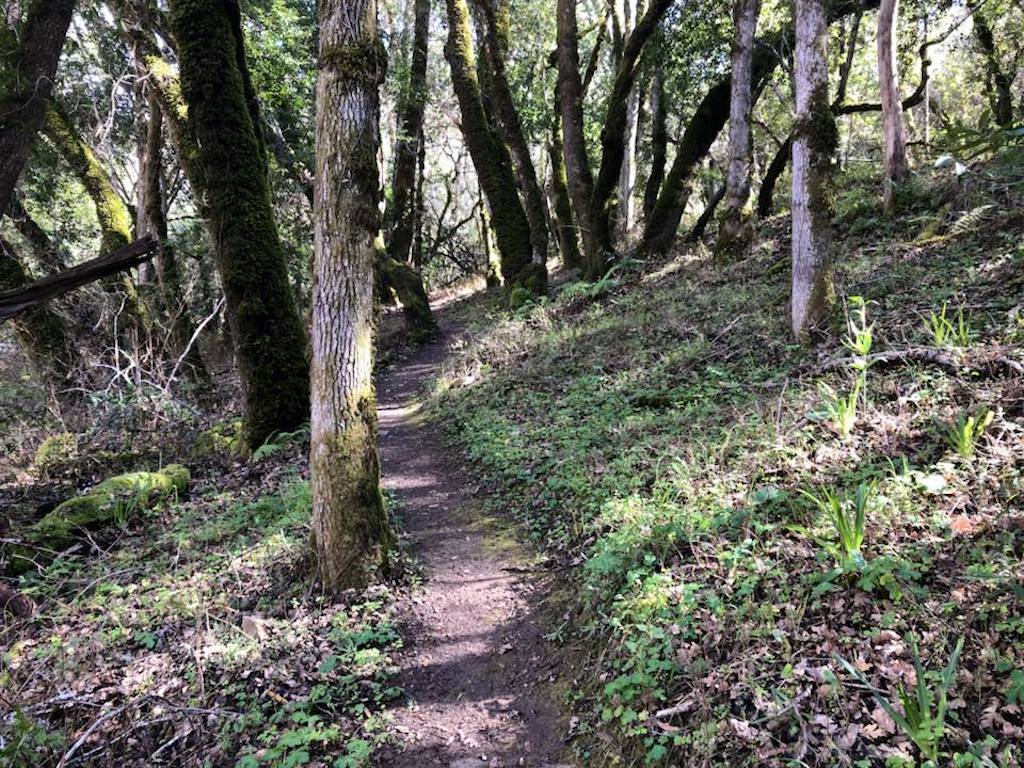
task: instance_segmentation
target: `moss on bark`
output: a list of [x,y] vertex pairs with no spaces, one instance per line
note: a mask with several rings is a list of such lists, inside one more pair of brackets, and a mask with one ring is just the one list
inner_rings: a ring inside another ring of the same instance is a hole
[[195,141],[196,159],[202,170],[203,213],[214,239],[215,254],[223,286],[242,389],[246,444],[255,448],[275,432],[293,430],[308,419],[309,389],[305,338],[288,281],[283,250],[273,216],[263,143],[250,104],[244,61],[239,55],[237,8],[222,0],[172,0],[170,21],[179,52],[182,96],[187,107],[187,126]]

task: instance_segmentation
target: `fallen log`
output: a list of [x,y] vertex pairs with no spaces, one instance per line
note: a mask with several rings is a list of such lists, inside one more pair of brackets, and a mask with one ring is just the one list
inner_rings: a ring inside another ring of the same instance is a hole
[[157,247],[156,239],[148,235],[121,248],[74,267],[43,278],[23,288],[7,291],[0,291],[0,323],[17,316],[72,290],[110,275],[136,266],[149,259]]

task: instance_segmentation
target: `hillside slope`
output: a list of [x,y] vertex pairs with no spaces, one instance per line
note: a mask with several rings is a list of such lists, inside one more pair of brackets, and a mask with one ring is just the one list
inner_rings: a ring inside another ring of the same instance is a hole
[[[629,260],[599,284],[569,284],[553,302],[526,306],[509,319],[491,304],[476,302],[462,309],[475,335],[437,385],[432,408],[476,467],[493,507],[511,509],[568,574],[551,637],[563,646],[572,675],[564,681],[574,719],[573,746],[585,765],[909,765],[932,754],[941,765],[1020,765],[1024,720],[1024,506],[1022,502],[1024,287],[1020,169],[991,166],[960,181],[940,175],[912,186],[896,219],[881,219],[875,181],[846,177],[837,208],[837,312],[815,350],[794,346],[787,337],[788,220],[766,222],[752,257],[730,267],[717,268],[699,250],[660,264]],[[944,725],[924,722],[911,736],[897,722],[900,685],[915,690],[915,643],[922,695],[942,698],[942,670],[955,661]],[[866,372],[848,345],[867,344],[859,300],[872,336]],[[857,489],[866,520],[862,546],[856,546]],[[842,407],[857,402],[851,433],[842,436]],[[843,547],[832,502],[851,531]]]

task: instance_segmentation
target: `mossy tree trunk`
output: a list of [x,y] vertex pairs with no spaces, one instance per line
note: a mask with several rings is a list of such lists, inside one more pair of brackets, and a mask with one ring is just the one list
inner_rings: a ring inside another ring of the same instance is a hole
[[[68,407],[80,404],[82,400],[79,377],[84,366],[78,347],[63,317],[54,310],[52,304],[45,304],[10,320],[16,341],[34,368],[40,380],[47,389],[51,402],[59,413]],[[19,289],[31,282],[32,277],[9,243],[0,238],[0,292]]]
[[1009,128],[1013,121],[1013,96],[1012,92],[1013,76],[1007,73],[1000,61],[990,21],[981,7],[981,2],[976,1],[968,4],[973,9],[972,18],[974,37],[984,57],[987,75],[986,90],[996,125]]
[[825,318],[834,299],[831,269],[832,160],[838,145],[838,132],[828,96],[828,62],[827,53],[828,23],[825,0],[796,0],[796,39],[794,69],[796,111],[793,148],[792,213],[792,268],[791,325],[793,336],[800,341],[808,341],[815,327]]
[[898,19],[898,0],[881,0],[877,24],[877,59],[882,111],[883,146],[883,209],[886,214],[892,214],[895,210],[895,187],[907,178],[909,171],[896,57],[895,35]]
[[646,11],[624,43],[613,83],[601,136],[601,163],[594,185],[591,201],[590,222],[593,229],[592,247],[597,250],[588,256],[588,278],[593,279],[600,277],[609,255],[614,253],[612,222],[616,204],[615,193],[627,148],[626,142],[629,117],[629,97],[634,89],[640,56],[673,0],[652,0]]
[[141,196],[144,207],[142,217],[146,228],[157,238],[158,248],[154,263],[160,299],[159,305],[168,328],[169,351],[177,358],[183,356],[182,369],[191,380],[201,383],[209,381],[209,374],[197,345],[191,343],[195,328],[185,302],[181,272],[168,233],[162,185],[163,118],[155,89],[146,87],[148,107]]
[[50,97],[59,59],[75,5],[75,0],[47,0],[32,3],[18,39],[5,23],[0,24],[0,216],[7,212],[17,182],[37,133],[43,123],[47,103]]
[[428,90],[427,73],[431,0],[414,0],[414,28],[409,80],[399,108],[399,121],[392,181],[392,198],[386,217],[388,240],[381,271],[385,282],[394,290],[401,302],[409,331],[414,338],[426,340],[436,334],[436,325],[420,273],[409,266],[416,225],[416,181],[417,159],[423,139],[423,122]]
[[[43,130],[81,183],[93,202],[101,234],[100,255],[107,254],[125,247],[132,241],[133,220],[127,205],[115,188],[110,176],[88,144],[82,139],[68,114],[51,100],[46,106]],[[130,275],[126,274],[106,279],[101,284],[115,304],[117,313],[110,323],[117,329],[117,338],[121,344],[134,347],[148,331],[148,321],[135,285]]]
[[748,204],[750,195],[752,164],[751,116],[753,98],[752,67],[754,41],[761,0],[734,0],[733,9],[734,35],[731,58],[731,97],[729,123],[729,142],[724,205],[715,254],[724,261],[746,254],[752,235]]
[[[559,249],[564,267],[571,269],[582,269],[583,263],[579,248],[579,238],[574,220],[565,164],[560,113],[557,104],[552,116],[551,140],[549,146],[550,170],[556,220]],[[556,102],[558,101],[556,83]]]
[[590,212],[594,183],[584,132],[583,102],[584,98],[584,84],[581,78],[578,44],[578,26],[575,0],[558,0],[556,12],[556,58],[558,83],[556,93],[560,115],[564,157],[574,218],[584,247],[584,274],[589,277],[601,275],[604,271],[604,259],[595,244]]
[[256,448],[275,432],[293,430],[309,418],[309,375],[305,352],[307,345],[289,283],[283,250],[274,219],[266,170],[267,161],[241,46],[238,5],[229,0],[171,0],[170,20],[180,59],[180,93],[187,107],[187,130],[193,138],[194,161],[201,175],[202,211],[211,234],[224,292],[243,398],[245,444]]
[[382,247],[377,156],[379,148],[379,90],[387,60],[378,35],[376,0],[319,0],[320,45],[316,127],[317,164],[314,215],[315,250],[312,337],[312,410],[311,423],[312,537],[320,579],[326,592],[335,595],[347,588],[364,586],[379,568],[385,565],[393,543],[379,486],[376,406],[372,380],[374,305],[374,264]]
[[645,186],[643,208],[645,222],[649,219],[654,209],[661,186],[664,180],[668,143],[667,116],[667,106],[665,102],[664,73],[661,63],[655,65],[650,94],[651,146],[651,163],[648,178]]
[[483,104],[476,68],[476,59],[473,47],[468,6],[465,0],[446,0],[449,30],[445,51],[451,70],[453,84],[462,117],[462,131],[475,168],[481,189],[486,198],[501,260],[501,270],[506,290],[511,293],[517,286],[542,295],[546,289],[546,267],[534,262],[529,222],[518,193],[517,182],[508,148],[490,122]]
[[507,3],[498,4],[491,0],[475,0],[481,16],[482,32],[481,62],[485,64],[489,73],[489,94],[496,125],[511,153],[530,231],[534,262],[542,265],[546,263],[548,247],[548,211],[518,111],[513,99],[505,68],[509,30],[509,9]]

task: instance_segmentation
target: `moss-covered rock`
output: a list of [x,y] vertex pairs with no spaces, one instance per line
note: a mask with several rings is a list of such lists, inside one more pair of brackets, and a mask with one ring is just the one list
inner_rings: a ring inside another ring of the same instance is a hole
[[242,419],[235,419],[230,421],[217,424],[199,434],[192,448],[192,455],[194,459],[201,459],[217,455],[244,456],[247,450],[242,439]]
[[112,524],[123,525],[133,516],[177,496],[186,491],[190,482],[189,469],[173,463],[156,472],[136,471],[109,478],[83,494],[63,502],[29,529],[24,536],[25,545],[13,545],[6,549],[7,571],[13,573],[23,572],[42,555],[67,548],[78,538],[81,531],[98,529]]

